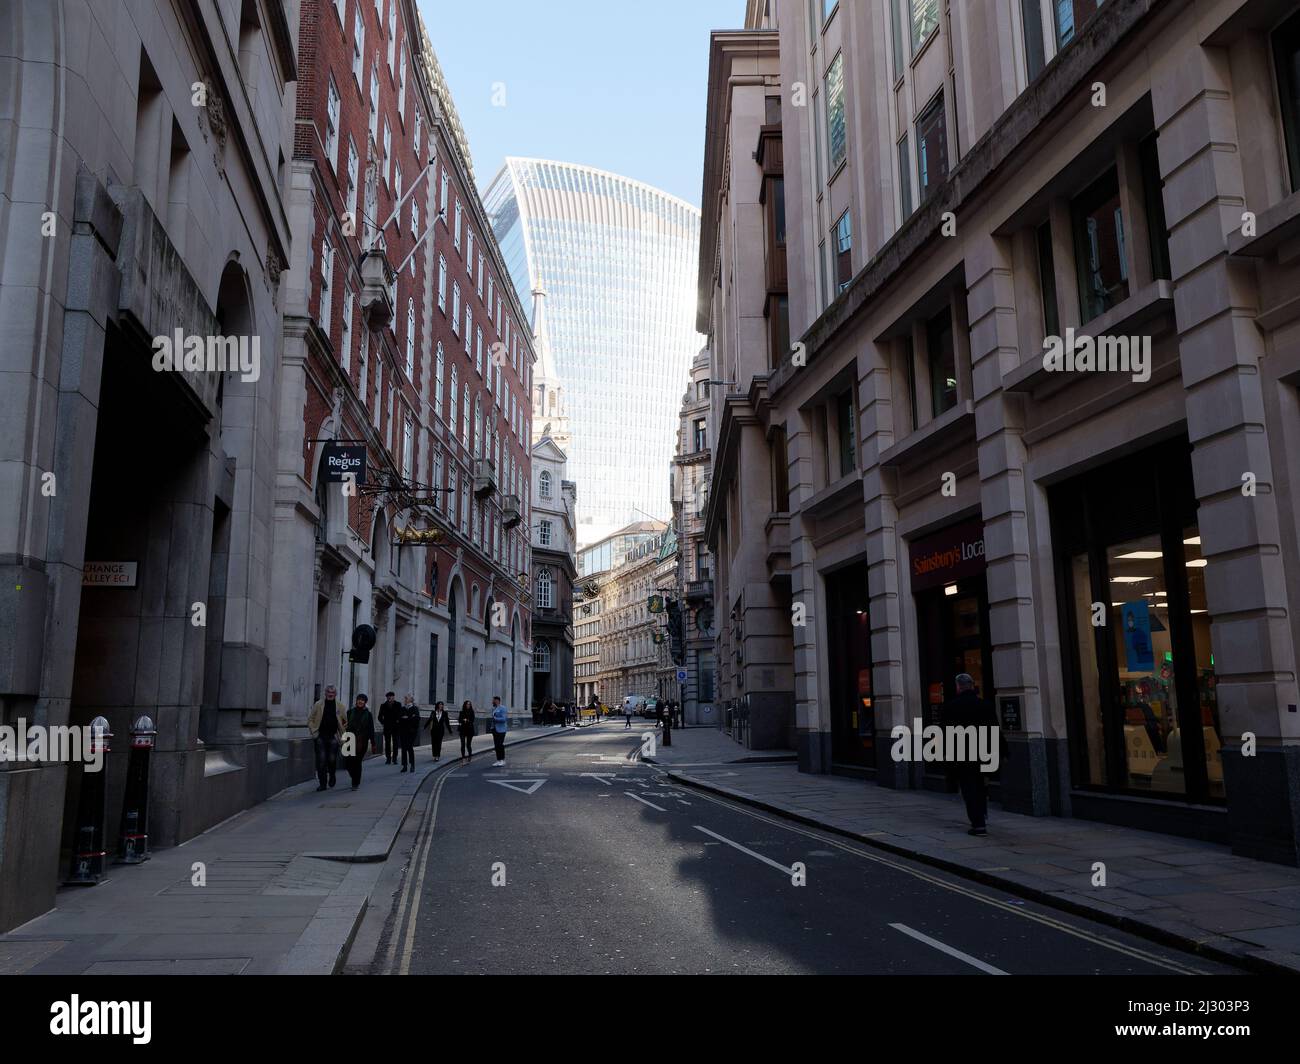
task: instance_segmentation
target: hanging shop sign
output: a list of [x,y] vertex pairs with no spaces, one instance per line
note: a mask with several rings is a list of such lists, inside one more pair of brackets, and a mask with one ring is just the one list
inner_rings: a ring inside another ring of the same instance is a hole
[[326,482],[342,482],[346,473],[355,474],[357,484],[364,484],[366,479],[366,445],[325,444],[323,455]]
[[913,541],[908,545],[912,592],[948,584],[961,579],[978,575],[985,570],[985,548],[983,524],[981,518],[973,518]]

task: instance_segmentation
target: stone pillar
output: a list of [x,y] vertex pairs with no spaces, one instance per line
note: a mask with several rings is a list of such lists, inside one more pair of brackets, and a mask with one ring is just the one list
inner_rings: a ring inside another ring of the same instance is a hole
[[908,719],[900,595],[906,593],[906,565],[900,573],[898,558],[896,483],[894,472],[879,465],[880,455],[895,442],[889,353],[871,346],[859,362],[858,399],[864,498],[864,530],[868,553],[868,616],[871,632],[872,694],[875,717],[876,780],[880,785],[899,789],[910,787],[909,764],[892,759],[890,732],[895,725],[912,725]]
[[976,431],[993,665],[993,688],[982,695],[1019,699],[1022,730],[1005,733],[1008,755],[1000,770],[1002,805],[1007,811],[1047,816],[1051,809],[1045,715],[1038,669],[1036,617],[1040,611],[1035,601],[1028,500],[1024,474],[1026,455],[1019,399],[1000,390],[1003,376],[1020,365],[1012,250],[1009,239],[989,235],[968,241],[966,266],[972,390],[976,416]]
[[[1203,554],[1208,561],[1205,578],[1215,662],[1225,785],[1233,851],[1243,855],[1293,864],[1300,861],[1300,718],[1292,711],[1298,701],[1291,617],[1281,553],[1280,517],[1264,414],[1260,362],[1267,352],[1254,319],[1259,305],[1253,264],[1234,261],[1227,256],[1225,234],[1240,227],[1244,196],[1229,57],[1223,49],[1200,46],[1190,23],[1178,43],[1152,54],[1152,97],[1170,243],[1176,315]],[[1256,755],[1243,757],[1243,735],[1255,736]],[[1255,476],[1255,494],[1243,495],[1243,475]]]

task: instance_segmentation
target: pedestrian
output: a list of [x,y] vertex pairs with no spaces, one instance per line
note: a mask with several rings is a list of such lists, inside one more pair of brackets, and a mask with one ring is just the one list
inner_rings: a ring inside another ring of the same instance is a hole
[[398,722],[401,706],[395,699],[393,691],[386,692],[385,701],[380,705],[377,716],[377,720],[383,733],[383,744],[386,764],[396,764],[399,748],[399,735]]
[[496,758],[495,766],[499,767],[505,765],[505,736],[507,728],[508,709],[503,705],[499,696],[494,696],[491,718],[491,726]]
[[625,696],[623,700],[623,711],[625,718],[625,730],[630,730],[632,727],[633,708],[630,696]]
[[317,791],[325,791],[329,787],[335,786],[339,738],[346,728],[346,715],[337,700],[336,688],[332,685],[325,687],[324,698],[316,701],[309,712],[307,724],[309,733],[314,740],[315,766],[319,784]]
[[348,711],[346,719],[346,734],[344,744],[348,771],[352,781],[352,790],[358,789],[362,775],[362,763],[369,746],[375,746],[377,752],[374,717],[368,707],[368,696],[360,693],[356,698],[354,707]]
[[656,728],[662,728],[664,721],[664,708],[662,700],[656,700],[655,709],[655,714]]
[[430,742],[433,761],[437,763],[440,759],[443,740],[445,736],[451,733],[452,729],[450,718],[446,711],[444,702],[437,701],[430,717],[425,724],[425,728],[430,731]]
[[476,731],[474,704],[469,700],[464,700],[459,714],[458,721],[461,755],[461,764],[468,764],[472,757],[472,740]]
[[[943,727],[998,728],[996,712],[978,693],[973,679],[967,672],[955,676],[955,697],[942,705],[940,713]],[[954,767],[971,826],[967,833],[974,836],[987,836],[987,795],[985,775],[974,751],[984,744],[978,743],[966,744],[969,755]]]
[[415,758],[414,749],[418,735],[420,720],[420,711],[413,694],[406,695],[398,717],[397,726],[401,757],[401,772],[415,772]]

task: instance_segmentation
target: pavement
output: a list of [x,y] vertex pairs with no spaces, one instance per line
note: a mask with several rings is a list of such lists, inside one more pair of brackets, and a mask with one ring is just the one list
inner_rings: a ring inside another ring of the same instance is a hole
[[[444,742],[442,760],[435,766],[427,744],[416,749],[416,772],[405,774],[376,755],[365,760],[361,788],[352,792],[346,771],[340,766],[335,789],[317,793],[315,779],[289,788],[177,847],[157,851],[141,866],[109,865],[106,876],[97,886],[61,888],[53,910],[0,937],[0,974],[330,974],[337,971],[362,919],[410,805],[427,777],[458,762],[458,740],[452,735]],[[526,725],[507,734],[507,747],[562,734],[561,728]],[[492,761],[491,738],[479,734],[473,762]]]
[[[617,723],[520,748],[501,769],[484,762],[437,775],[422,788],[378,891],[394,901],[384,921],[377,905],[350,951],[345,971],[374,974],[757,974],[761,973],[1004,974],[1231,974],[1239,969],[1139,939],[909,861],[673,783],[661,768],[641,761],[642,731],[632,734]],[[689,739],[671,752],[685,755],[695,746]]]
[[[888,853],[914,859],[1054,908],[1254,971],[1300,973],[1300,869],[1234,856],[1227,846],[1077,819],[1003,814],[991,802],[988,837],[971,838],[960,797],[918,790],[898,791],[847,777],[801,774],[791,762],[747,763],[738,760],[752,755],[716,728],[674,730],[670,749],[658,744],[649,759],[678,783],[820,828]],[[1098,863],[1105,865],[1105,885],[1098,884]]]

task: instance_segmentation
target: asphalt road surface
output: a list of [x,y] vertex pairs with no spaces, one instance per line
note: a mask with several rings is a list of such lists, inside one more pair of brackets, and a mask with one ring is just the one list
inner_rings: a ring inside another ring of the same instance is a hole
[[674,785],[656,767],[639,762],[640,734],[601,725],[508,749],[505,768],[493,767],[490,755],[431,775],[413,809],[403,837],[411,850],[370,970],[385,973],[571,973],[1152,974],[1226,973],[1228,968],[792,822]]

